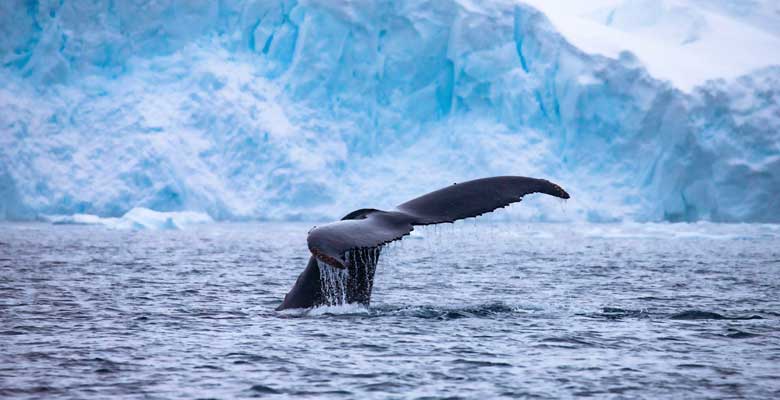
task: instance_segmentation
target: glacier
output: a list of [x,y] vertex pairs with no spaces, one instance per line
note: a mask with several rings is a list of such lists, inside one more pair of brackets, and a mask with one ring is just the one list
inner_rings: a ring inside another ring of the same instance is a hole
[[748,64],[748,71],[728,69],[729,74],[685,85],[657,72],[641,48],[599,53],[560,33],[544,13],[528,4],[506,0],[475,2],[469,0],[352,2],[323,0],[231,1],[8,1],[0,3],[0,220],[35,220],[50,215],[90,214],[98,218],[120,218],[132,210],[205,213],[215,220],[315,220],[338,217],[360,207],[386,208],[452,182],[492,175],[543,176],[563,185],[573,197],[566,203],[540,197],[493,217],[528,220],[780,222],[780,68],[772,62]]

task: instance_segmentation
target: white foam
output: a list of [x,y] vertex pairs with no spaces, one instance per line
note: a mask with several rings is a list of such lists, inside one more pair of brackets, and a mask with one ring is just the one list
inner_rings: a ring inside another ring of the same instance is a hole
[[364,305],[352,303],[347,304],[325,305],[312,308],[305,312],[305,316],[311,316],[340,315],[366,314],[370,313],[370,309]]

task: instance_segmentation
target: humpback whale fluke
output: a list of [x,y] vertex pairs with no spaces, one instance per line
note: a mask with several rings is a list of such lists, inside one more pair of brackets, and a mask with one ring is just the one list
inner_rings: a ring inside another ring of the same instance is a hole
[[452,185],[424,195],[399,205],[393,210],[361,209],[349,213],[340,221],[313,228],[308,235],[307,243],[312,255],[307,266],[277,310],[293,308],[305,308],[326,304],[351,303],[369,304],[374,274],[382,245],[405,237],[417,226],[452,222],[466,218],[479,216],[522,200],[523,196],[533,193],[542,193],[565,199],[569,199],[569,194],[559,186],[547,180],[514,176],[503,176],[478,179]]

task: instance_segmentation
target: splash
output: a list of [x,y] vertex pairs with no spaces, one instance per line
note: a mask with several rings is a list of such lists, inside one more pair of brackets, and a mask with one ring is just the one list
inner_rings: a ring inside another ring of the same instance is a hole
[[304,317],[353,316],[362,316],[371,315],[370,309],[362,304],[351,304],[329,305],[323,305],[306,310],[302,310],[299,316]]

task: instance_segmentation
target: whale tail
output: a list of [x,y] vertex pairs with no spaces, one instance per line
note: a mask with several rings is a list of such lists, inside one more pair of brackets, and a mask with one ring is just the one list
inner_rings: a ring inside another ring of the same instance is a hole
[[385,244],[402,238],[407,235],[417,226],[451,222],[484,214],[520,201],[526,194],[541,193],[565,199],[569,199],[569,194],[559,186],[547,180],[513,176],[504,176],[474,180],[449,186],[398,205],[394,210],[362,209],[351,212],[340,221],[316,227],[310,231],[307,240],[312,255],[307,266],[277,310],[292,308],[306,308],[324,304],[358,303],[368,305],[373,287],[373,279],[381,248]]

